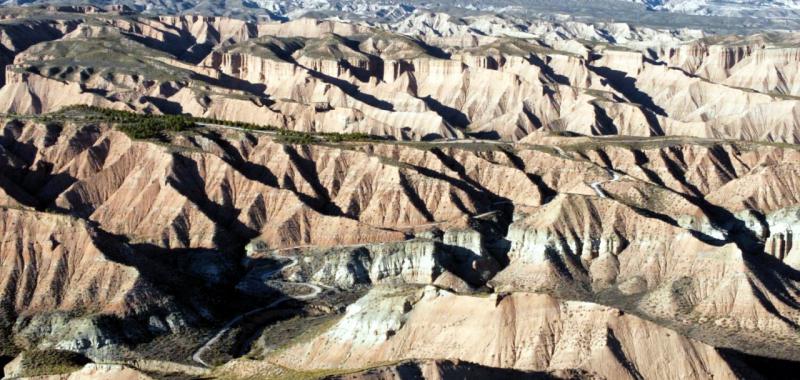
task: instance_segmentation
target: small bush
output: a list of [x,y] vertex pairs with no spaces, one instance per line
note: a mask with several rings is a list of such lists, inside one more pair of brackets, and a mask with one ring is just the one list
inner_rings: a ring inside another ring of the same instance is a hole
[[35,350],[25,352],[21,361],[22,373],[24,376],[29,377],[74,372],[91,361],[81,354],[69,351],[59,350]]

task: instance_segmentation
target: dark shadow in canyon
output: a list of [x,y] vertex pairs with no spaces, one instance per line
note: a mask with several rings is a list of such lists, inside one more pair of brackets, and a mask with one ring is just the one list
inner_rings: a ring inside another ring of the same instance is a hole
[[203,214],[220,227],[215,233],[213,239],[216,246],[224,247],[238,244],[242,241],[248,241],[258,236],[260,231],[245,224],[238,219],[242,210],[236,208],[233,202],[230,186],[226,181],[221,184],[222,203],[218,203],[208,197],[205,180],[200,173],[197,162],[180,154],[173,153],[174,173],[167,178],[167,182],[181,194],[194,203]]
[[[77,180],[68,173],[55,171],[55,164],[42,159],[36,160],[40,149],[31,143],[19,141],[19,131],[15,131],[15,125],[9,123],[3,131],[3,135],[0,139],[0,146],[6,158],[1,164],[2,170],[0,174],[0,187],[11,197],[22,205],[34,208],[40,211],[53,207],[52,203],[60,194]],[[106,142],[95,145],[99,131],[96,127],[88,126],[78,130],[69,142],[73,155],[88,150],[92,158],[101,164],[107,156]],[[43,140],[43,149],[54,146],[62,129],[61,125],[57,123],[49,123],[44,126],[46,131]]]
[[316,164],[309,156],[306,146],[300,146],[304,151],[302,156],[295,146],[288,145],[283,145],[283,150],[288,156],[291,162],[301,176],[311,187],[314,193],[314,197],[296,190],[292,190],[298,195],[303,194],[307,196],[304,203],[316,206],[312,208],[325,215],[351,218],[355,220],[355,216],[345,214],[338,205],[332,202],[328,189],[320,182]]
[[622,94],[630,101],[646,107],[657,115],[663,116],[667,116],[666,111],[655,103],[650,95],[640,90],[636,85],[636,78],[629,77],[626,72],[616,70],[606,67],[588,65],[589,70],[604,78],[603,82]]
[[747,379],[756,379],[760,378],[767,379],[783,379],[791,377],[789,374],[795,374],[800,373],[800,361],[791,361],[747,354],[736,350],[725,348],[716,349],[726,362],[731,366],[738,376]]
[[545,63],[540,57],[535,54],[531,54],[527,60],[533,65],[539,68],[544,76],[549,80],[554,83],[561,85],[567,86],[571,86],[571,84],[568,77],[560,74],[557,74],[549,64]]
[[430,109],[441,117],[445,122],[454,127],[461,129],[465,129],[470,123],[468,116],[459,110],[457,109],[443,104],[429,95],[420,98],[426,105]]
[[507,150],[503,150],[503,152],[515,168],[525,174],[529,180],[537,189],[540,195],[541,200],[540,204],[546,204],[556,196],[559,194],[543,180],[542,176],[534,173],[528,172],[524,161],[512,151]]
[[595,101],[592,105],[594,110],[595,116],[595,122],[592,127],[592,133],[596,135],[615,135],[619,134],[619,130],[612,120],[608,115],[605,109],[601,108]]
[[265,166],[247,160],[241,155],[240,151],[227,140],[217,131],[200,132],[200,134],[209,139],[218,145],[224,151],[223,160],[236,169],[249,180],[255,181],[267,186],[275,188],[279,186],[277,177]]

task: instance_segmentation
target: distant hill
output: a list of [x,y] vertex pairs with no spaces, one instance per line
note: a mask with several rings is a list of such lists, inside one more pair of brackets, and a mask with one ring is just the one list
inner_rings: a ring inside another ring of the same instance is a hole
[[[0,0],[0,6],[85,5],[104,7],[111,5],[122,5],[133,11],[153,15],[195,14],[230,17],[251,20],[275,20],[286,21],[303,17],[328,18],[374,22],[397,22],[422,12],[443,12],[458,17],[483,13],[493,13],[532,19],[564,20],[569,19],[582,22],[618,22],[658,28],[689,28],[724,34],[747,34],[755,31],[776,30],[800,30],[800,0],[781,0],[777,1],[759,0],[549,0],[442,0],[434,1],[412,0],[158,0]],[[671,17],[663,17],[663,12],[672,12]]]
[[629,1],[646,5],[649,9],[700,15],[729,16],[739,17],[743,16],[748,17],[781,17],[800,18],[800,1],[794,0],[728,0],[724,1],[714,0],[629,0]]

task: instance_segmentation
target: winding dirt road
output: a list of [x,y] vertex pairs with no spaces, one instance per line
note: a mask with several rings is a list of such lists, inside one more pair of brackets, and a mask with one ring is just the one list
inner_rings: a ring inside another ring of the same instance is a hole
[[[291,299],[306,301],[317,298],[323,291],[323,287],[333,290],[333,288],[326,286],[322,286],[306,282],[292,282],[291,284],[304,286],[312,290],[307,294],[292,296],[284,296],[266,306],[255,309],[240,315],[232,319],[228,322],[210,339],[193,354],[192,359],[195,362],[205,367],[211,367],[203,359],[204,354],[236,325],[246,318],[260,313],[275,307]],[[298,261],[296,257],[289,257],[290,262],[278,268],[263,274],[261,280],[265,282],[282,272],[298,265]],[[273,253],[311,247],[310,245],[302,245],[274,250]],[[500,211],[494,210],[470,217],[474,219],[478,219],[493,215]],[[240,128],[207,124],[202,125],[247,131]],[[351,248],[365,246],[369,244],[356,244],[352,245],[340,246],[337,248]],[[431,226],[448,222],[446,221],[430,223]],[[504,202],[496,202],[497,205]]]
[[620,181],[621,177],[615,170],[607,169],[608,173],[612,178],[609,180],[591,182],[590,186],[600,198],[608,198],[604,190],[600,186],[601,184],[611,182],[615,182]]
[[[208,363],[203,360],[203,357],[211,348],[215,344],[226,334],[228,333],[238,324],[244,319],[266,311],[292,299],[306,301],[317,298],[323,290],[320,286],[313,284],[300,282],[290,284],[304,286],[312,290],[307,294],[292,296],[284,296],[263,307],[258,308],[237,316],[229,321],[210,339],[195,352],[192,356],[193,361],[205,367],[211,367]],[[298,260],[292,256],[289,263],[262,275],[262,281],[266,282],[279,273],[298,265]]]

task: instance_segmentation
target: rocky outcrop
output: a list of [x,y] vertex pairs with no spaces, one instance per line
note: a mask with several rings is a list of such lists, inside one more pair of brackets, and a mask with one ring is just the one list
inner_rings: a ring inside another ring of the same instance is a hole
[[[747,336],[752,348],[766,353],[773,339],[793,339],[795,329],[793,321],[798,318],[792,306],[795,301],[770,292],[777,281],[791,288],[795,286],[792,280],[778,273],[787,273],[793,270],[776,264],[767,274],[762,266],[771,260],[752,256],[760,254],[741,250],[747,246],[741,240],[728,243],[703,232],[655,221],[625,206],[592,202],[591,206],[582,199],[558,198],[539,211],[517,221],[510,229],[509,238],[512,242],[509,266],[492,280],[496,288],[509,291],[519,289],[567,294],[580,298],[601,299],[605,303],[629,303],[631,307],[658,319],[671,319],[685,329],[708,330],[703,334],[720,336],[714,343],[724,345],[741,345],[722,336]],[[700,273],[715,273],[719,276],[712,280]],[[744,238],[745,231],[738,231],[738,238]],[[764,331],[769,331],[769,338],[763,337]],[[668,240],[657,236],[673,236]],[[736,301],[732,303],[728,301],[732,295]],[[783,235],[778,234],[774,239],[780,240]],[[660,216],[666,222],[670,217]]]
[[158,17],[158,21],[162,24],[180,31],[187,32],[197,44],[216,44],[225,41],[243,41],[254,36],[256,32],[256,28],[250,24],[244,21],[230,18],[214,17],[194,15],[186,15],[184,16],[162,16]]
[[109,364],[102,364],[88,363],[80,369],[76,371],[58,375],[42,375],[31,377],[19,377],[11,375],[7,378],[33,378],[43,380],[82,380],[86,379],[101,380],[121,379],[122,380],[152,380],[152,377],[136,369],[121,365]]
[[522,371],[487,367],[463,361],[441,360],[410,360],[396,364],[379,367],[344,375],[335,375],[328,378],[339,380],[352,380],[371,379],[377,377],[384,379],[403,379],[407,378],[428,379],[441,379],[460,378],[469,379],[492,378],[539,379],[543,378],[562,379],[595,378],[592,374],[576,370],[569,370],[548,372]]
[[782,209],[767,216],[767,223],[770,233],[764,244],[766,252],[793,268],[797,269],[800,265],[800,257],[798,234],[800,227],[800,220],[797,208],[789,208],[787,209]]
[[30,47],[41,42],[53,40],[60,38],[65,34],[73,30],[80,23],[72,20],[16,20],[15,22],[5,23],[0,27],[0,88],[7,82],[6,75],[6,66],[12,63],[16,55]]
[[296,345],[274,359],[278,363],[293,368],[358,368],[373,363],[419,357],[447,357],[488,366],[526,370],[560,370],[581,369],[606,378],[667,378],[680,377],[703,378],[736,378],[735,372],[713,348],[631,315],[609,308],[588,303],[560,301],[544,295],[523,294],[483,297],[459,296],[429,287],[419,293],[399,293],[395,291],[375,290],[349,307],[343,319],[312,342]]
[[[301,249],[302,253],[296,258],[301,262],[298,275],[313,282],[342,289],[352,289],[360,285],[402,284],[423,285],[435,284],[458,291],[469,292],[474,287],[482,286],[501,267],[491,252],[485,251],[481,243],[482,235],[476,231],[464,231],[450,230],[441,238],[432,239],[425,237],[394,243],[368,244],[351,247],[340,247],[322,250],[316,249]],[[250,254],[251,258],[264,258],[260,254]],[[276,255],[272,258],[281,258]]]
[[742,41],[737,41],[730,38],[709,38],[671,49],[663,53],[666,62],[687,72],[715,82],[739,88],[747,88],[759,92],[795,96],[800,94],[800,89],[797,88],[798,56],[800,50],[790,47],[797,37],[792,35],[782,36],[788,41],[776,41],[765,35],[748,36]]
[[[521,32],[517,24],[478,17],[455,21],[445,15],[421,15],[397,25],[376,28],[350,23],[304,19],[283,23],[255,23],[218,17],[192,16],[164,16],[157,19],[102,17],[84,14],[83,19],[51,26],[53,43],[9,42],[16,50],[4,59],[13,65],[7,76],[8,85],[0,89],[0,111],[22,113],[46,113],[74,103],[166,113],[189,113],[200,116],[242,121],[312,132],[364,133],[400,140],[454,139],[467,135],[517,141],[538,130],[575,132],[590,135],[666,136],[672,135],[794,143],[798,141],[797,51],[782,40],[795,41],[793,35],[706,39],[683,43],[688,37],[666,37],[656,32],[609,23],[603,31],[578,23],[532,25]],[[111,59],[92,59],[103,50]],[[595,40],[584,45],[568,38]]]
[[[154,265],[141,258],[133,258],[133,249],[109,241],[85,222],[71,217],[18,209],[1,208],[0,234],[5,237],[0,252],[3,263],[0,302],[3,306],[2,326],[11,330],[17,345],[25,349],[58,349],[84,353],[96,358],[116,358],[128,342],[146,340],[154,334],[166,334],[180,331],[186,327],[187,315],[175,300],[150,279],[149,269],[140,270],[137,266]],[[119,324],[126,324],[126,333],[120,333]]]
[[141,371],[121,365],[105,364],[88,364],[78,371],[69,374],[66,378],[67,380],[92,379],[113,379],[136,380],[150,380],[154,378]]
[[[266,23],[197,16],[143,17],[71,13],[69,22],[20,20],[0,26],[8,81],[0,90],[0,111],[25,114],[3,116],[0,141],[0,331],[14,342],[2,354],[9,358],[22,350],[70,350],[101,360],[157,360],[192,377],[207,372],[167,362],[209,364],[216,349],[227,359],[244,356],[258,338],[251,360],[236,360],[219,371],[287,377],[318,370],[351,378],[412,373],[432,378],[478,373],[488,376],[550,376],[624,378],[729,378],[751,375],[749,365],[727,351],[798,361],[798,271],[800,267],[800,152],[791,143],[800,142],[795,47],[779,44],[792,36],[729,37],[682,43],[681,38],[619,24],[540,23],[523,26],[489,17],[421,15],[408,23],[386,26],[314,20]],[[210,120],[145,141],[130,138],[108,113],[83,109],[58,110],[76,103],[144,113],[174,113],[241,121],[312,133],[308,135],[234,127]],[[52,31],[49,42],[26,41],[18,33],[39,26]],[[126,368],[83,369],[99,376],[139,376]],[[258,339],[264,323],[277,324]],[[594,41],[568,39],[593,35]]]
[[[90,310],[100,312],[125,313],[136,307],[134,285],[139,276],[135,269],[116,264],[104,256],[93,240],[94,236],[84,222],[63,216],[12,209],[2,209],[0,233],[7,237],[2,249],[4,259],[1,297],[5,306],[12,306],[15,312],[33,313],[48,310]],[[69,292],[69,288],[81,288],[89,291],[77,293]]]
[[394,282],[414,284],[430,284],[444,271],[443,258],[434,242],[419,241],[410,243],[406,242],[388,245],[373,245],[347,252],[331,260],[326,257],[323,266],[314,272],[311,277],[314,281],[347,288],[357,284],[379,284],[385,282]]
[[[6,84],[0,91],[3,100],[0,106],[7,110],[20,113],[41,113],[52,112],[64,107],[79,104],[95,105],[110,108],[126,108],[123,104],[119,104],[91,93],[84,92],[80,85],[73,83],[66,83],[58,81],[33,73],[19,72],[12,69],[6,72]],[[51,96],[39,96],[43,93],[51,93],[59,95]]]
[[[262,244],[253,260],[273,251],[278,258],[297,257],[299,267],[283,276],[346,290],[364,286],[402,284],[435,285],[461,293],[471,293],[488,282],[499,291],[545,291],[574,298],[589,299],[660,320],[679,330],[698,324],[705,327],[685,332],[692,338],[758,353],[770,343],[771,353],[790,358],[796,355],[789,346],[775,343],[792,337],[797,316],[792,297],[778,290],[797,286],[789,274],[797,266],[797,150],[766,145],[710,142],[695,146],[680,139],[630,140],[600,142],[585,138],[532,136],[514,147],[479,143],[466,149],[438,144],[411,146],[387,143],[294,146],[277,143],[269,135],[210,128],[170,138],[171,147],[133,140],[105,125],[45,124],[14,122],[6,125],[1,145],[10,159],[5,165],[5,198],[13,207],[49,209],[83,218],[116,235],[133,237],[133,242],[167,250],[190,250],[182,270],[208,284],[238,283],[229,260],[212,252],[234,248],[243,240],[257,239]],[[79,294],[54,295],[39,285],[42,310],[72,309]],[[16,252],[26,245],[13,245],[9,252]],[[112,294],[102,305],[114,305]],[[52,274],[53,281],[65,281],[60,275]],[[20,310],[26,310],[34,304],[23,303]],[[34,211],[13,211],[26,216]],[[141,305],[153,305],[148,297]]]

